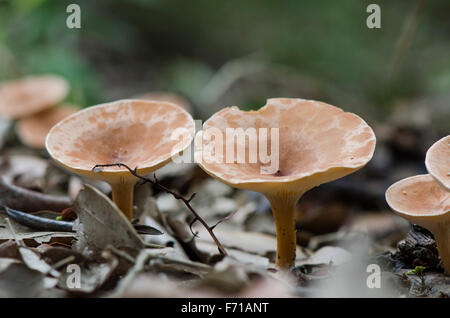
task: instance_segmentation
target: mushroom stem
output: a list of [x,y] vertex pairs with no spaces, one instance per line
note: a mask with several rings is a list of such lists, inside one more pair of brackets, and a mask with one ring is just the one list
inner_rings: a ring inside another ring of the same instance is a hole
[[433,232],[437,246],[438,251],[441,259],[441,266],[444,270],[446,274],[450,275],[450,231],[448,228],[448,224],[444,224],[433,231]]
[[299,196],[286,192],[281,192],[274,195],[266,195],[266,196],[270,203],[276,227],[277,249],[276,262],[276,266],[282,269],[288,269],[294,266],[296,250],[296,239],[295,216],[295,207]]
[[128,219],[131,220],[133,216],[133,198],[135,181],[131,182],[120,179],[120,181],[114,183],[110,183],[112,190],[112,197],[114,202],[117,206]]

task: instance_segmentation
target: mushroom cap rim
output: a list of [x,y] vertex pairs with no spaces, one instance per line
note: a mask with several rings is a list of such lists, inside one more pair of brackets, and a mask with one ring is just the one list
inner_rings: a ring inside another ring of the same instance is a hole
[[448,191],[450,191],[450,187],[443,182],[439,176],[436,176],[436,174],[432,172],[435,169],[431,168],[431,160],[432,150],[436,148],[435,147],[439,146],[441,142],[448,138],[450,143],[450,135],[448,135],[438,140],[427,150],[425,158],[425,165],[427,170],[432,177],[443,187]]
[[428,176],[432,176],[429,174],[422,174],[413,176],[405,178],[404,178],[394,183],[386,190],[385,195],[385,199],[391,209],[398,214],[406,215],[407,216],[420,218],[427,217],[441,217],[444,215],[449,214],[450,210],[449,210],[442,212],[433,212],[425,214],[421,214],[413,213],[398,208],[391,205],[390,194],[390,189],[394,187],[394,186],[398,186],[401,183],[413,180],[414,179],[419,179]]
[[46,103],[42,104],[42,107],[21,113],[18,115],[12,115],[5,114],[1,116],[12,120],[16,119],[25,118],[28,116],[34,115],[40,112],[50,108],[61,102],[67,95],[69,91],[70,86],[67,80],[63,77],[59,75],[55,74],[38,74],[36,75],[28,75],[21,78],[9,80],[1,83],[0,87],[4,87],[4,85],[18,84],[22,84],[22,82],[29,80],[39,80],[44,78],[53,80],[58,81],[62,88],[61,92],[61,96],[59,101],[55,102],[55,104],[48,104]]
[[[234,179],[225,180],[225,179],[219,177],[205,167],[201,161],[196,161],[197,164],[206,172],[211,176],[231,186],[237,187],[246,185],[250,187],[253,183],[256,187],[259,185],[264,184],[276,186],[282,184],[291,184],[308,177],[311,177],[315,175],[322,174],[333,171],[337,169],[346,169],[350,170],[350,173],[360,169],[366,165],[372,158],[375,151],[375,147],[373,147],[370,154],[366,157],[367,159],[364,164],[351,164],[336,166],[330,166],[325,169],[317,169],[295,175],[279,177],[272,180],[254,178],[256,179],[246,179],[245,181],[241,181]],[[257,110],[250,110],[248,111],[242,110],[237,106],[232,106],[224,108],[213,115],[217,115],[228,110],[237,111],[243,113],[256,114],[265,111],[270,106],[269,103],[272,100],[283,99],[281,98],[267,98],[266,104]],[[362,118],[355,114],[350,112],[344,112],[341,108],[325,103],[326,105],[334,108],[342,112],[351,114],[359,118],[370,130],[372,134],[372,140],[376,141],[376,136],[371,127]],[[294,99],[304,102],[309,102],[313,103],[315,102],[324,103],[319,101],[299,98],[289,98]],[[204,126],[208,123],[209,119],[202,125]]]
[[[83,167],[73,166],[69,166],[57,159],[56,159],[49,146],[49,138],[53,130],[72,118],[78,116],[80,113],[90,111],[91,109],[104,107],[115,104],[124,103],[130,103],[136,101],[152,104],[158,103],[159,104],[166,104],[177,109],[179,111],[185,114],[192,119],[192,116],[185,110],[181,107],[170,102],[158,101],[152,101],[137,99],[122,99],[109,102],[107,102],[84,108],[63,119],[51,128],[46,137],[45,144],[45,148],[52,159],[60,165],[69,170],[74,171],[78,171],[82,173],[87,173],[90,175],[96,175],[101,173],[105,173],[117,175],[129,175],[129,171],[125,168],[111,169],[107,167],[98,172],[94,172],[93,169],[95,165],[94,164],[90,170]],[[172,158],[175,154],[170,153],[162,160],[150,166],[129,167],[133,169],[137,168],[136,172],[150,170],[145,173],[149,173],[160,168],[170,162]],[[192,142],[192,137],[191,141],[182,147],[176,154],[182,154],[186,150]],[[195,136],[195,123],[192,130],[192,135]]]

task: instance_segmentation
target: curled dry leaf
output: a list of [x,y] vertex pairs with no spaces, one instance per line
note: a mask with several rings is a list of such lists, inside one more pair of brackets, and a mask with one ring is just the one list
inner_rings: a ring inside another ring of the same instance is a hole
[[5,209],[9,217],[10,217],[17,222],[21,224],[37,230],[47,231],[51,231],[72,232],[72,222],[62,221],[56,220],[54,217],[53,219],[39,216],[19,211],[5,207]]
[[77,232],[78,240],[75,245],[75,249],[85,253],[101,251],[111,245],[118,248],[125,247],[138,250],[144,248],[144,243],[134,228],[111,200],[98,190],[86,183],[84,188],[79,194],[75,202],[74,208],[79,220],[75,221],[73,229]]
[[68,197],[49,195],[19,187],[15,185],[10,181],[2,176],[0,179],[0,193],[2,193],[0,200],[0,205],[25,212],[33,212],[41,210],[45,210],[60,211],[72,205],[71,201]]

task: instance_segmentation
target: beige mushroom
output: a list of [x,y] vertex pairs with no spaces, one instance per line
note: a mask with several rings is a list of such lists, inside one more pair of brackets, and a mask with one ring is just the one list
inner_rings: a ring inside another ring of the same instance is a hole
[[[268,99],[266,105],[257,111],[243,112],[236,107],[226,108],[218,112],[205,122],[202,133],[197,135],[195,142],[196,147],[195,158],[200,167],[213,177],[233,187],[260,192],[265,195],[270,202],[276,225],[277,239],[277,256],[276,263],[278,267],[285,268],[294,266],[296,243],[294,212],[297,201],[308,190],[323,183],[338,179],[361,168],[372,158],[376,142],[375,136],[371,128],[358,116],[322,102],[298,99],[282,98]],[[256,136],[262,143],[257,146],[258,152],[264,144],[277,145],[278,168],[275,172],[266,160],[250,163],[250,142],[236,141],[236,138],[226,138],[222,146],[213,138],[206,137],[208,130],[220,130],[224,136],[228,128],[241,128],[248,133],[254,127],[257,131]],[[243,163],[236,160],[228,162],[225,157],[219,158],[227,149],[238,148],[243,142],[248,160]],[[272,140],[270,136],[265,139],[259,133],[262,128],[278,128],[279,140]],[[211,161],[211,154],[215,159]],[[223,146],[223,152],[219,151]]]
[[415,224],[417,224],[430,230],[434,235],[439,253],[442,261],[442,266],[447,274],[450,274],[450,193],[437,183],[435,179],[428,174],[410,177],[399,181],[388,188],[386,192],[386,201],[395,213]]
[[16,125],[16,132],[20,139],[25,145],[36,148],[44,148],[46,136],[52,127],[57,123],[63,119],[74,113],[78,110],[76,107],[69,105],[62,105],[62,106],[51,108],[31,116],[20,119]]
[[45,75],[41,76],[29,76],[22,79],[3,83],[0,87],[0,116],[12,119],[22,118],[42,111],[57,104],[63,100],[67,94],[69,89],[69,85],[63,78],[52,75]]
[[[195,127],[193,119],[188,113],[178,106],[170,103],[138,100],[121,100],[84,109],[64,119],[52,128],[47,136],[46,147],[51,157],[60,165],[86,178],[97,179],[108,182],[112,189],[113,200],[122,212],[131,220],[133,211],[133,189],[137,179],[129,171],[122,167],[108,167],[97,173],[92,170],[95,165],[100,164],[123,163],[133,168],[137,166],[137,173],[144,175],[154,171],[171,161],[173,155],[180,153],[190,145],[195,132]],[[172,133],[181,131],[183,139],[179,138]]]
[[187,112],[192,113],[192,107],[189,101],[177,94],[168,92],[160,91],[154,91],[156,92],[151,92],[138,95],[133,98],[137,99],[141,99],[145,100],[158,101],[169,102],[177,105],[181,107],[187,111]]
[[450,192],[450,135],[449,135],[439,140],[431,146],[427,152],[425,162],[426,167],[429,173],[444,187]]

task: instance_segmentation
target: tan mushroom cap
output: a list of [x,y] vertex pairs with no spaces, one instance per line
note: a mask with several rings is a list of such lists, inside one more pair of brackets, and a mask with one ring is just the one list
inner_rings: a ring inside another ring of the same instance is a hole
[[156,92],[152,92],[141,94],[134,97],[137,99],[149,100],[154,101],[162,101],[172,103],[177,105],[181,107],[190,113],[192,112],[192,108],[190,102],[181,96],[177,94],[168,92],[160,91],[154,91]]
[[431,146],[427,152],[425,162],[426,167],[429,173],[444,187],[450,192],[450,135],[449,135],[439,140]]
[[52,75],[44,75],[42,76],[29,76],[20,80],[5,82],[0,87],[0,115],[12,119],[24,117],[37,113],[47,108],[54,106],[63,100],[68,93],[69,87],[67,81],[60,77]]
[[[300,194],[316,186],[339,178],[349,174],[363,167],[372,157],[375,149],[376,139],[372,129],[361,118],[354,114],[345,112],[338,108],[322,102],[301,99],[279,98],[268,99],[265,106],[257,111],[242,111],[235,107],[226,108],[218,112],[205,122],[203,132],[212,127],[217,128],[224,132],[228,128],[266,128],[279,128],[279,169],[276,173],[268,174],[261,173],[261,169],[265,166],[259,161],[255,163],[211,163],[204,159],[204,150],[196,151],[195,157],[199,165],[208,173],[214,177],[234,187],[256,191],[268,194],[280,191],[281,187]],[[214,140],[203,142],[203,149],[214,147]],[[201,138],[197,136],[195,141],[196,145],[196,150],[200,149]],[[233,147],[234,140],[225,140],[223,154],[227,143]],[[249,146],[247,141],[246,146],[246,154]]]
[[[51,156],[63,166],[83,176],[98,178],[105,181],[131,175],[125,168],[112,167],[106,168],[100,173],[95,174],[90,170],[97,164],[124,163],[133,168],[138,166],[138,172],[144,174],[150,173],[170,161],[173,154],[181,152],[188,147],[195,133],[195,127],[193,119],[188,113],[178,106],[170,103],[138,100],[121,100],[115,102],[98,105],[80,111],[66,118],[54,126],[47,135],[46,147]],[[177,128],[184,131],[183,140],[172,138],[172,134]]]
[[74,113],[79,109],[74,106],[68,105],[63,105],[58,107],[52,108],[28,117],[19,120],[16,126],[16,132],[23,143],[31,147],[40,148],[44,148],[46,137],[51,128],[60,121]]
[[399,181],[390,186],[386,192],[386,200],[389,205],[396,213],[412,222],[428,228],[433,227],[432,222],[442,220],[448,218],[450,207],[450,192],[441,187],[431,175],[426,174],[424,175],[419,175],[407,178]]

